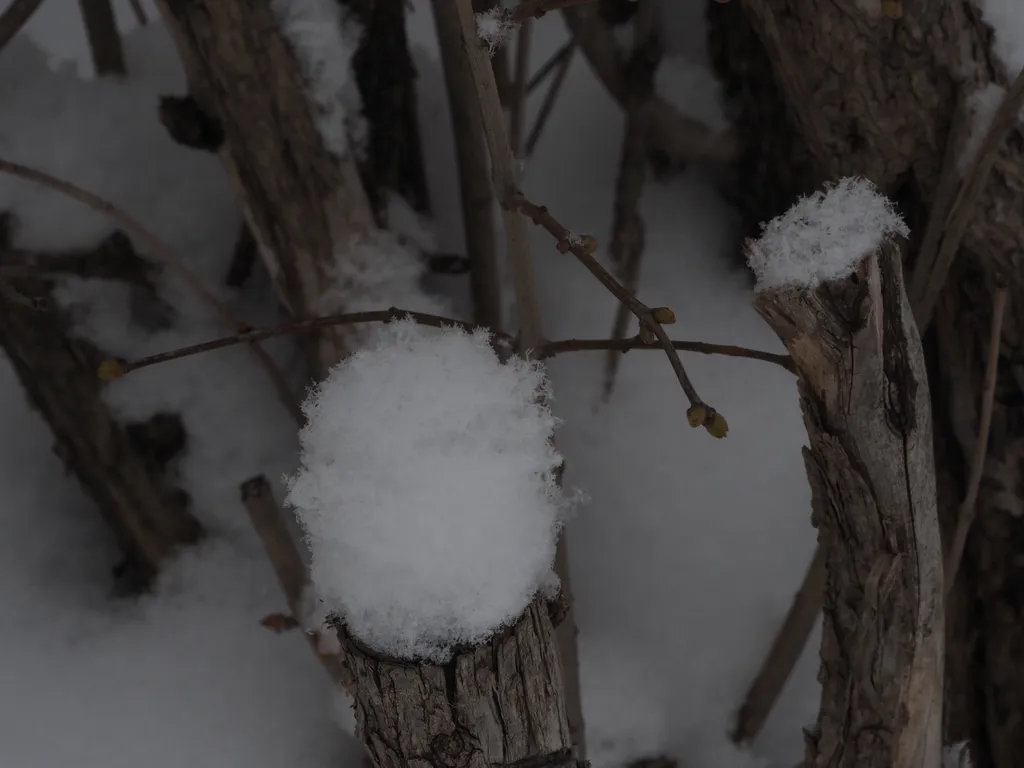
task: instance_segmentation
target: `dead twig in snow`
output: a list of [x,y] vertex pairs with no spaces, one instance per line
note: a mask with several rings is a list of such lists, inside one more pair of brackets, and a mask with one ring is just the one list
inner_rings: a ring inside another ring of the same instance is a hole
[[[297,621],[302,622],[304,612],[303,599],[309,587],[308,570],[284,520],[282,512],[274,497],[270,484],[264,476],[257,476],[246,481],[240,486],[241,498],[254,529],[259,536],[284,593],[291,614]],[[340,643],[326,647],[321,640],[321,634],[310,627],[303,627],[315,654],[337,686],[350,693],[354,690],[354,680],[345,660],[343,648]]]
[[526,89],[528,94],[537,88],[559,65],[565,58],[572,53],[575,48],[575,39],[571,39],[555,52],[531,77],[527,84]]
[[570,252],[638,319],[641,329],[641,338],[659,344],[664,351],[690,404],[687,415],[692,427],[702,426],[715,437],[725,437],[727,430],[725,419],[701,398],[691,381],[662,324],[674,322],[674,314],[666,307],[651,308],[642,302],[602,266],[584,246],[585,240],[560,224],[544,206],[539,206],[520,196],[511,203],[514,207],[547,231],[556,239],[558,250],[563,253]]
[[557,63],[557,69],[546,92],[534,123],[527,138],[525,148],[525,154],[528,158],[533,152],[540,138],[553,109],[572,62],[575,49],[575,41],[570,41],[565,50],[566,52]]
[[[684,115],[675,107],[659,97],[653,96],[642,106],[647,118],[645,140],[649,148],[670,157],[678,164],[693,160],[705,161],[718,165],[727,165],[734,162],[740,147],[734,136],[727,134],[716,134],[699,121]],[[624,108],[629,100],[629,88],[626,63],[620,52],[612,32],[592,7],[568,7],[563,10],[563,16],[581,51],[595,74],[612,97]]]
[[802,583],[762,666],[748,689],[738,713],[732,740],[738,744],[748,744],[753,741],[761,730],[806,645],[807,640],[821,612],[826,582],[826,561],[824,548],[817,546],[811,563],[807,570]]
[[42,3],[42,0],[14,0],[0,16],[0,51],[4,48],[22,29]]
[[[39,170],[0,158],[0,173],[6,173],[51,189],[77,201],[117,222],[125,232],[135,237],[170,269],[228,326],[238,331],[248,330],[248,326],[235,321],[222,302],[211,293],[170,247],[143,225],[111,202],[80,187]],[[250,347],[254,356],[270,378],[282,403],[300,425],[303,420],[302,414],[283,375],[269,355],[255,342]]]
[[[107,361],[104,378],[114,378],[143,368],[237,345],[257,342],[284,335],[312,332],[325,327],[410,319],[420,324],[436,327],[458,327],[468,332],[484,327],[445,317],[403,310],[393,307],[388,309],[331,315],[303,320],[266,328],[258,328],[130,361],[121,360]],[[645,341],[638,336],[627,339],[569,339],[547,342],[534,351],[533,357],[542,360],[570,352],[615,350],[622,353],[634,350],[662,350],[659,341]],[[790,356],[765,352],[732,345],[722,345],[696,341],[674,340],[670,343],[678,350],[706,354],[748,359],[777,365],[792,373],[796,372]],[[504,345],[511,346],[516,339],[507,334],[495,333],[495,338]]]
[[493,204],[494,199],[482,118],[477,101],[473,78],[466,59],[461,53],[461,25],[457,10],[450,0],[432,0],[432,4],[452,122],[457,161],[466,252],[472,265],[470,276],[474,321],[500,332],[502,325],[502,299],[496,249]]
[[976,504],[983,476],[994,407],[999,355],[1007,298],[1007,287],[999,286],[993,299],[992,315],[978,431],[970,462],[968,485],[958,513],[957,523],[945,565],[945,589],[947,601],[952,590],[963,554],[968,534],[976,514]]
[[127,75],[127,70],[123,47],[113,8],[110,0],[79,0],[80,7],[96,76],[113,75]]
[[[634,18],[634,48],[628,64],[628,76],[630,83],[630,94],[626,107],[626,125],[620,153],[619,171],[616,186],[612,234],[609,246],[611,261],[616,266],[618,279],[633,293],[637,292],[641,264],[645,245],[645,226],[638,209],[646,177],[646,149],[644,141],[644,119],[643,104],[654,92],[654,74],[660,60],[659,44],[655,31],[655,9],[652,0],[639,0],[640,7]],[[618,353],[610,351],[606,360],[603,396],[606,402],[612,395],[620,357]],[[627,307],[620,303],[617,307],[611,338],[625,338],[630,314]]]

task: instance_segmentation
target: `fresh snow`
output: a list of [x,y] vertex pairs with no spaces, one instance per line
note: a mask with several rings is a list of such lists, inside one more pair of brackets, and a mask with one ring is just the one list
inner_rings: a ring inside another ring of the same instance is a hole
[[487,44],[488,52],[492,54],[507,41],[517,26],[510,19],[506,10],[499,4],[493,8],[475,15],[477,33],[481,40]]
[[957,161],[958,172],[962,175],[970,168],[975,159],[1002,101],[1007,95],[1006,89],[994,83],[990,83],[970,94],[967,98],[966,105],[970,122],[968,135]]
[[[137,417],[167,407],[182,410],[190,433],[190,449],[176,468],[211,536],[168,568],[153,595],[129,604],[108,596],[114,552],[99,514],[51,454],[52,438],[29,407],[9,367],[0,368],[0,427],[9,438],[0,454],[0,577],[0,609],[8,616],[0,668],[0,761],[23,768],[47,768],[71,760],[79,768],[215,766],[359,768],[348,698],[336,692],[299,634],[271,634],[257,623],[264,614],[284,609],[284,599],[238,501],[238,483],[261,471],[273,479],[295,470],[296,431],[245,349],[172,362],[127,376],[109,395],[120,410]],[[596,768],[619,768],[629,760],[664,753],[688,764],[732,768],[794,765],[802,755],[801,727],[814,720],[818,702],[816,633],[759,740],[748,750],[734,749],[726,735],[746,686],[763,658],[815,549],[807,484],[799,454],[805,438],[791,375],[755,361],[683,355],[700,392],[730,419],[730,439],[718,442],[686,426],[683,396],[663,356],[646,350],[625,357],[612,403],[599,409],[603,353],[565,355],[550,361],[559,449],[567,458],[566,485],[585,487],[592,501],[568,522],[590,756]],[[165,34],[155,28],[128,37],[130,76],[125,83],[86,83],[42,73],[43,57],[14,43],[0,55],[0,156],[31,162],[112,198],[164,236],[245,323],[275,322],[272,289],[258,273],[245,296],[220,288],[239,220],[231,189],[213,158],[172,146],[153,116],[158,93],[183,93],[184,82]],[[694,169],[668,184],[649,184],[642,205],[648,235],[639,293],[649,304],[672,306],[681,336],[783,351],[777,339],[751,309],[747,276],[733,271],[736,217]],[[622,115],[578,56],[524,178],[525,191],[574,227],[608,241]],[[419,75],[420,107],[438,248],[461,250],[459,197],[430,3],[416,0],[408,27]],[[531,232],[547,336],[596,337],[609,333],[616,304],[606,291],[538,229]],[[165,275],[160,287],[182,316],[172,332],[126,334],[125,298],[116,286],[70,285],[84,327],[132,356],[221,335],[224,328],[175,281]],[[0,208],[15,200],[28,219],[25,244],[53,247],[89,245],[109,232],[108,222],[46,191],[1,180]],[[72,4],[45,2],[29,29],[53,57],[81,57],[86,45]],[[564,27],[555,14],[534,24],[535,67],[564,41]],[[289,372],[301,362],[290,339],[267,345]],[[432,283],[458,284],[459,278],[431,276]],[[117,0],[119,19],[130,19],[125,1]]]
[[325,609],[338,615],[354,635],[374,649],[396,657],[445,661],[454,647],[477,643],[514,622],[542,587],[550,587],[559,515],[564,502],[554,476],[561,459],[551,442],[556,422],[544,400],[551,396],[541,366],[515,357],[503,365],[492,348],[490,334],[483,330],[470,334],[457,328],[438,330],[404,320],[386,324],[368,345],[337,365],[302,405],[308,421],[300,433],[302,467],[289,483],[288,499],[304,528],[312,557],[311,578]]
[[748,263],[757,277],[756,290],[760,292],[794,287],[814,288],[824,282],[851,276],[860,263],[888,239],[894,236],[907,236],[909,231],[889,200],[864,178],[847,177],[829,185],[823,190],[801,199],[786,212],[764,225],[760,238],[747,244]]
[[975,0],[975,4],[980,8],[984,21],[993,28],[994,36],[992,51],[1005,67],[1007,77],[1012,81],[1024,67],[1024,6],[1017,0]]
[[355,141],[357,152],[365,149],[366,127],[360,113],[361,101],[351,64],[361,32],[354,20],[343,17],[342,5],[336,0],[271,0],[270,6],[280,21],[284,35],[294,47],[303,67],[312,99],[318,108],[317,125],[326,146],[338,158],[344,157],[350,151],[350,139]]

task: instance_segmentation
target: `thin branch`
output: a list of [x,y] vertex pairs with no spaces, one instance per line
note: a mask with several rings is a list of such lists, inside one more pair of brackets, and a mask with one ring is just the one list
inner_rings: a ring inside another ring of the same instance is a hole
[[526,104],[526,92],[529,68],[530,48],[533,23],[531,19],[525,19],[517,29],[514,79],[508,104],[509,116],[509,144],[512,154],[516,158],[522,158]]
[[[264,476],[257,476],[243,483],[240,488],[242,500],[254,529],[259,536],[281,586],[293,617],[301,622],[303,611],[303,596],[309,585],[308,571],[275,499],[270,484]],[[320,660],[336,685],[349,692],[354,691],[354,680],[345,660],[343,647],[338,647],[336,653],[326,654],[320,652],[318,634],[305,627],[307,637],[314,652]]]
[[[662,153],[678,162],[697,160],[725,166],[734,162],[739,150],[739,142],[732,134],[717,134],[699,121],[687,116],[660,97],[652,96],[643,107],[647,119],[645,137],[648,147]],[[611,30],[591,8],[564,8],[563,16],[581,51],[595,74],[612,97],[624,108],[629,100],[629,88],[625,62]]]
[[466,59],[461,52],[461,25],[457,10],[451,0],[433,0],[432,4],[452,122],[459,177],[459,184],[466,251],[472,265],[470,276],[474,321],[498,331],[502,328],[502,308],[501,285],[497,259],[493,208],[494,196],[490,178],[489,160],[484,137],[483,121],[477,101],[474,81]]
[[14,0],[0,16],[0,51],[4,48],[22,29],[42,3],[42,0]]
[[[392,307],[388,309],[331,315],[246,331],[131,361],[118,361],[117,375],[123,375],[139,369],[191,356],[242,344],[262,341],[279,336],[311,332],[326,327],[410,319],[420,324],[438,328],[455,327],[471,332],[483,327],[454,319]],[[533,351],[533,358],[542,360],[570,352],[615,350],[623,353],[635,350],[662,350],[660,342],[645,341],[638,336],[627,339],[568,339],[548,342]],[[732,345],[725,345],[694,341],[674,340],[670,342],[675,349],[704,354],[742,358],[771,363],[795,374],[795,367],[789,355],[770,353]],[[515,340],[507,334],[494,333],[495,338],[501,343],[511,345]]]
[[[245,330],[249,327],[234,320],[223,303],[211,293],[170,247],[148,229],[113,203],[78,186],[33,168],[0,158],[0,173],[6,173],[51,189],[79,202],[117,222],[125,232],[135,237],[179,277],[227,326],[237,330]],[[297,422],[302,423],[302,414],[281,372],[266,352],[256,344],[251,344],[253,354],[269,376],[282,403]]]
[[983,387],[980,418],[976,440],[970,463],[968,485],[958,513],[958,520],[945,565],[945,586],[947,601],[953,588],[965,547],[968,534],[976,514],[976,504],[983,476],[994,407],[1000,345],[1007,298],[1007,287],[999,286],[993,298],[993,309]]
[[123,47],[111,0],[79,0],[80,7],[96,76],[113,75],[127,75],[127,70]]
[[254,329],[247,328],[235,334],[149,356],[132,361],[117,361],[118,369],[111,372],[115,377],[153,365],[242,344],[254,344],[278,336],[312,332],[323,328],[352,325],[371,322],[387,322],[399,319],[410,318],[420,324],[441,328],[446,327],[459,327],[468,331],[476,330],[477,326],[456,320],[424,313],[407,311],[392,307],[388,309],[325,316],[287,323],[278,326]]
[[[462,35],[462,47],[472,73],[491,161],[492,181],[499,201],[513,193],[518,187],[517,161],[511,151],[502,108],[489,58],[478,37],[475,18],[470,0],[454,0],[460,19]],[[537,349],[543,341],[540,311],[536,290],[528,233],[525,220],[503,203],[503,216],[507,245],[506,252],[514,284],[521,345],[525,349]]]
[[[568,352],[613,350],[622,353],[634,350],[664,350],[660,341],[648,342],[637,336],[631,338],[619,339],[572,339],[549,342],[543,346],[538,358],[544,359]],[[779,366],[795,375],[796,371],[793,361],[788,355],[765,352],[733,345],[722,345],[696,341],[670,340],[674,350],[747,359],[770,363]]]
[[653,310],[642,302],[613,276],[584,248],[580,237],[567,229],[556,220],[544,206],[539,206],[520,196],[510,204],[551,234],[558,242],[558,249],[562,252],[570,252],[637,318],[642,329],[646,328],[655,337],[668,358],[675,374],[691,406],[691,412],[703,416],[697,423],[710,431],[718,413],[702,400],[690,379],[671,341],[660,322],[655,318]]
[[811,563],[806,572],[802,583],[765,660],[746,694],[738,713],[736,726],[732,734],[733,741],[738,744],[748,744],[753,741],[761,730],[791,673],[806,646],[807,640],[821,614],[826,584],[826,559],[824,547],[817,546]]
[[[641,264],[645,248],[645,226],[638,209],[646,178],[647,162],[644,135],[643,104],[654,92],[654,75],[660,59],[660,50],[654,29],[655,9],[652,0],[639,0],[640,7],[634,18],[634,47],[628,66],[628,75],[630,82],[630,96],[626,105],[626,124],[620,153],[619,170],[616,186],[612,234],[609,246],[611,260],[617,269],[617,276],[633,294],[637,291]],[[606,361],[603,394],[605,400],[609,399],[613,391],[620,355],[610,351]],[[620,303],[617,307],[612,333],[613,338],[624,338],[627,330],[629,313],[625,305]]]
[[526,88],[528,94],[537,88],[555,69],[563,61],[565,57],[571,54],[575,48],[575,40],[571,38],[551,56],[547,60],[528,81]]
[[540,138],[553,109],[572,62],[575,49],[575,42],[571,40],[566,47],[566,54],[559,60],[557,69],[546,93],[526,142],[525,153],[528,158],[532,154]]
[[964,236],[987,186],[990,174],[997,158],[1017,120],[1024,101],[1024,68],[1018,74],[995,114],[980,148],[967,172],[942,228],[942,240],[934,256],[934,264],[919,265],[916,269],[921,270],[921,279],[914,283],[923,283],[915,296],[915,317],[922,332],[929,325],[942,290],[948,278],[949,272]]

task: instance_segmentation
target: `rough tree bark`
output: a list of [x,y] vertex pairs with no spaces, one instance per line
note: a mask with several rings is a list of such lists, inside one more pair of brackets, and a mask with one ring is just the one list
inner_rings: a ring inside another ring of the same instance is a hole
[[809,438],[804,458],[812,490],[813,516],[826,557],[827,571],[821,656],[822,703],[816,728],[807,734],[807,768],[923,768],[940,765],[943,667],[943,600],[942,555],[936,507],[929,395],[923,353],[903,285],[898,248],[888,243],[869,258],[858,277],[812,291],[794,290],[763,294],[756,306],[789,350],[798,371],[802,410]]
[[[56,277],[61,274],[136,282],[147,280],[147,266],[122,233],[114,234],[89,251],[57,254],[26,254],[14,248],[9,228],[11,217],[0,217],[0,341],[32,403],[46,421],[55,437],[55,452],[85,487],[112,529],[126,559],[116,570],[122,590],[135,591],[148,585],[162,562],[179,546],[195,542],[201,534],[200,525],[188,511],[188,496],[168,483],[162,467],[183,445],[184,435],[177,417],[161,416],[157,425],[123,425],[116,420],[104,402],[96,367],[107,356],[71,332],[70,319],[51,296]],[[162,439],[167,422],[177,425],[175,439]]]
[[[331,276],[326,264],[346,249],[353,238],[373,234],[374,220],[353,159],[328,152],[314,122],[315,106],[310,100],[295,51],[282,34],[268,0],[161,0],[162,10],[175,35],[198,107],[222,126],[224,143],[218,152],[234,182],[254,236],[273,273],[280,275],[283,292],[295,314],[309,314]],[[445,768],[536,765],[557,767],[574,763],[554,627],[543,602],[532,605],[512,629],[480,647],[466,650],[445,666],[418,665],[382,659],[349,639],[344,642],[345,656],[354,678],[354,695],[360,735],[378,767],[395,768],[406,765]],[[344,352],[345,339],[339,335],[319,347],[313,373],[318,379]]]
[[[915,234],[904,260],[912,279],[926,223],[932,215],[945,216],[938,193],[943,167],[957,162],[963,147],[947,148],[953,121],[971,95],[990,83],[1006,87],[1012,77],[991,54],[991,33],[973,3],[962,0],[905,0],[895,3],[842,0],[746,0],[727,4],[707,3],[714,65],[722,77],[742,147],[734,192],[751,231],[825,178],[863,174],[897,201]],[[982,373],[994,290],[1000,279],[1009,281],[1011,307],[1004,325],[994,421],[999,427],[991,438],[977,513],[948,622],[947,741],[971,738],[974,763],[978,768],[1019,766],[1024,742],[1024,595],[1020,549],[1024,536],[1024,380],[1019,353],[1023,324],[1019,259],[1024,233],[1023,181],[1024,139],[1019,122],[999,151],[993,172],[959,249],[959,255],[938,299],[938,312],[924,339],[934,411],[940,518],[947,537],[964,490],[965,463],[978,428]]]

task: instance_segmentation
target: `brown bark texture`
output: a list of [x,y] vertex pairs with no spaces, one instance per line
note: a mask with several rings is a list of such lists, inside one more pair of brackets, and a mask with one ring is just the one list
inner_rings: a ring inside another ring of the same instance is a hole
[[562,676],[555,633],[545,602],[535,601],[511,630],[501,633],[488,644],[460,652],[446,665],[418,665],[380,659],[350,638],[345,640],[345,655],[354,677],[358,733],[378,768],[488,768],[505,765],[520,768],[581,768],[574,756],[565,708]]
[[[746,0],[741,3],[708,3],[712,57],[723,84],[742,147],[733,192],[751,232],[824,180],[847,175],[866,176],[897,202],[915,233],[904,260],[909,276],[918,283],[914,268],[924,226],[942,203],[939,179],[962,152],[962,138],[950,139],[954,120],[974,92],[991,83],[1007,88],[1013,77],[991,53],[992,32],[973,3],[960,0],[904,0],[883,13],[883,3],[846,0]],[[1024,532],[1024,377],[1019,353],[1024,327],[1020,257],[1024,228],[1024,137],[1019,121],[999,150],[988,184],[972,215],[924,342],[933,401],[940,518],[947,537],[964,490],[965,462],[978,430],[982,377],[993,295],[998,281],[1009,282],[1010,302],[1002,336],[994,420],[977,512],[949,615],[947,741],[971,738],[975,766],[1017,767],[1024,752],[1024,579],[1020,555]]]
[[[234,182],[261,254],[281,283],[282,293],[297,316],[308,315],[331,276],[327,261],[344,252],[354,238],[373,233],[374,220],[353,159],[330,154],[316,129],[315,114],[296,54],[279,29],[268,0],[161,0],[161,8],[175,35],[190,78],[190,90],[199,107],[222,126],[224,142],[218,152]],[[542,602],[532,605],[514,627],[483,646],[462,651],[450,664],[436,666],[381,659],[351,639],[345,639],[345,656],[352,672],[358,730],[376,765],[385,768],[411,767],[566,766],[574,762],[554,626]],[[319,348],[313,374],[318,379],[344,354],[345,339],[340,333]]]
[[821,655],[822,701],[816,728],[808,734],[807,767],[914,768],[939,765],[941,750],[943,635],[942,553],[936,506],[929,396],[923,354],[903,285],[898,248],[890,243],[868,258],[868,267],[856,278],[816,289],[769,292],[760,297],[756,307],[790,351],[799,374],[800,399],[809,441],[804,457],[812,492],[813,516],[827,563]]
[[[298,54],[280,30],[280,24],[268,0],[161,0],[159,5],[175,38],[189,78],[191,94],[202,112],[219,123],[225,139],[218,153],[232,180],[262,258],[276,282],[281,298],[296,317],[315,316],[317,302],[332,280],[334,261],[360,239],[374,233],[376,223],[353,156],[336,157],[326,146],[317,126],[318,107],[311,101]],[[327,329],[310,339],[311,375],[317,381],[346,353],[347,339],[342,329]]]
[[[55,274],[71,271],[81,276],[130,280],[142,274],[134,267],[144,263],[132,252],[124,235],[110,237],[92,251],[60,254],[23,254],[0,241],[0,266],[7,273],[0,276],[0,341],[32,404],[48,424],[55,438],[55,452],[88,492],[111,527],[126,558],[122,586],[132,590],[147,586],[162,562],[179,546],[195,542],[201,536],[201,527],[188,510],[188,497],[169,483],[163,473],[164,463],[183,445],[183,432],[172,441],[153,441],[150,425],[120,425],[104,402],[97,367],[105,356],[91,344],[73,334],[69,318],[52,297]],[[161,424],[172,422],[181,427],[175,416],[160,417]],[[132,258],[123,258],[126,247]],[[111,269],[119,263],[124,269]]]

